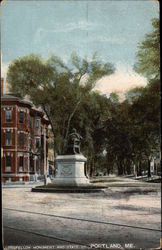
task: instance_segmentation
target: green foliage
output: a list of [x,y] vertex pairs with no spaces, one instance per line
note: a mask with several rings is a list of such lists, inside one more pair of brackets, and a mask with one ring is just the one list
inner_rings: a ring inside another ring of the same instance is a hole
[[37,56],[32,54],[32,55],[27,56],[14,60],[9,66],[7,77],[7,81],[9,84],[10,90],[13,94],[17,94],[19,96],[23,97],[27,94],[30,94],[29,95],[34,91],[41,88],[45,87],[49,83],[53,73],[50,68],[43,60],[43,59]]
[[[82,149],[92,158],[95,151],[94,147],[93,135],[95,128],[95,121],[99,120],[102,112],[100,105],[104,103],[102,99],[105,99],[97,94],[92,92],[93,83],[105,75],[108,75],[114,72],[114,67],[110,64],[103,64],[97,60],[95,55],[90,62],[85,58],[81,60],[74,52],[71,57],[70,68],[57,56],[53,55],[46,61],[35,55],[31,55],[19,58],[15,60],[10,64],[7,76],[7,80],[10,86],[10,91],[14,94],[23,97],[27,94],[35,105],[41,106],[49,119],[54,137],[54,142],[55,152],[60,154],[64,152],[69,132],[74,127],[75,127],[82,132],[85,138],[85,142]],[[90,114],[94,114],[94,118]]]
[[109,97],[110,101],[115,104],[119,104],[119,95],[117,93],[113,92],[112,92]]
[[132,154],[132,143],[130,139],[131,126],[131,122],[128,114],[129,112],[129,107],[130,107],[128,102],[118,103],[119,104],[113,102],[112,101],[110,110],[111,116],[106,120],[105,125],[105,135],[106,143],[107,157],[108,163],[112,166],[116,164],[118,167],[118,174],[123,174],[123,165],[125,160],[130,161]]
[[[156,147],[156,145],[160,143],[160,81],[158,80],[152,80],[149,85],[145,88],[145,90],[141,96],[135,101],[131,107],[130,112],[135,128],[140,132],[135,131],[135,135],[141,134],[141,139],[143,138],[145,141],[145,144],[149,144],[145,146],[146,151],[148,148],[148,152],[145,152],[145,155],[149,155],[151,150]],[[142,145],[143,144],[144,142],[141,142]]]
[[140,97],[145,90],[144,87],[137,87],[133,88],[126,92],[125,97],[128,102],[131,103],[133,102]]
[[144,41],[138,46],[137,58],[138,60],[135,65],[134,68],[138,74],[139,73],[140,73],[147,77],[149,79],[160,79],[160,27],[159,20],[158,18],[154,18],[152,21],[152,25],[154,29],[151,33],[146,34],[145,37]]
[[[147,161],[150,155],[154,156],[160,147],[160,80],[152,80],[149,85],[144,88],[131,90],[133,94],[140,93],[136,98],[131,99],[131,103],[127,100],[121,103],[117,103],[111,102],[111,107],[109,103],[109,110],[110,114],[109,118],[105,121],[105,125],[103,131],[105,138],[105,143],[107,152],[107,158],[108,164],[112,169],[115,164],[118,168],[118,174],[122,174],[129,173],[131,164],[133,163],[139,166],[139,169],[141,169],[142,161]],[[128,95],[131,94],[129,90]]]

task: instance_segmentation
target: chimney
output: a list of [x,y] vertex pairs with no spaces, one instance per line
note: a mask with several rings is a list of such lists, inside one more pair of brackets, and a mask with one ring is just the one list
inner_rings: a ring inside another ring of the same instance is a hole
[[1,96],[3,96],[4,92],[3,94],[4,86],[4,78],[1,78]]

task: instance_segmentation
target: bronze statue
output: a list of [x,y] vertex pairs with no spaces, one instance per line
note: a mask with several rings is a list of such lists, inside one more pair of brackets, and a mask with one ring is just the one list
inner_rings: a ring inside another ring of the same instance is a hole
[[70,154],[80,154],[80,143],[81,139],[83,139],[81,135],[78,133],[77,133],[75,128],[74,127],[71,134],[69,134],[67,146],[67,152],[65,153]]

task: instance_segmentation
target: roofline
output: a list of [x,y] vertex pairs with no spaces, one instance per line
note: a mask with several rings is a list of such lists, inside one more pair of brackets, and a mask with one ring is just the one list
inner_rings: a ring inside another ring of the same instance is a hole
[[4,101],[9,103],[12,102],[16,102],[16,103],[21,105],[22,104],[23,104],[27,105],[31,107],[34,105],[29,101],[28,101],[21,99],[17,97],[12,96],[10,97],[1,96],[1,103],[5,102]]
[[1,100],[2,106],[4,101],[7,102],[8,102],[8,104],[11,102],[15,102],[18,106],[19,104],[22,105],[20,104],[30,106],[31,109],[30,110],[31,114],[33,111],[33,113],[37,113],[45,123],[50,124],[49,120],[43,116],[46,114],[42,111],[44,110],[40,110],[36,108],[32,102],[25,100],[18,98],[20,97],[13,96],[11,95],[10,97],[10,94],[6,94],[6,95],[1,96]]

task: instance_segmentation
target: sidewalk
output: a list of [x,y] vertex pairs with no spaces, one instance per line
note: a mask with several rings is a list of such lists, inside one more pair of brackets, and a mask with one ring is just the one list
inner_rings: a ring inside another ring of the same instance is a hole
[[97,185],[103,185],[103,184],[107,186],[108,187],[139,187],[143,188],[144,187],[151,188],[155,188],[160,189],[161,185],[161,183],[148,182],[141,179],[137,179],[132,177],[122,176],[111,177],[107,176],[103,176],[101,177],[95,177],[90,179],[91,183],[97,183]]
[[[161,182],[159,178],[157,183],[155,180],[155,178],[150,178],[146,180],[146,176],[143,180],[143,178],[142,176],[137,178],[128,176],[121,176],[123,177],[115,176],[111,177],[107,176],[100,176],[96,177],[90,178],[90,182],[93,184],[97,184],[97,185],[102,187],[103,185],[109,187],[136,187],[155,188],[159,189],[161,186]],[[11,182],[6,184],[2,184],[2,188],[26,188],[39,186],[44,185],[44,182],[43,181],[39,181],[35,182],[36,181],[31,181],[29,182]]]
[[2,187],[3,189],[8,188],[27,188],[32,187],[30,188],[35,187],[41,185],[45,184],[44,183],[43,181],[39,181],[35,182],[36,181],[32,181],[28,182],[12,182],[4,184],[2,184]]

